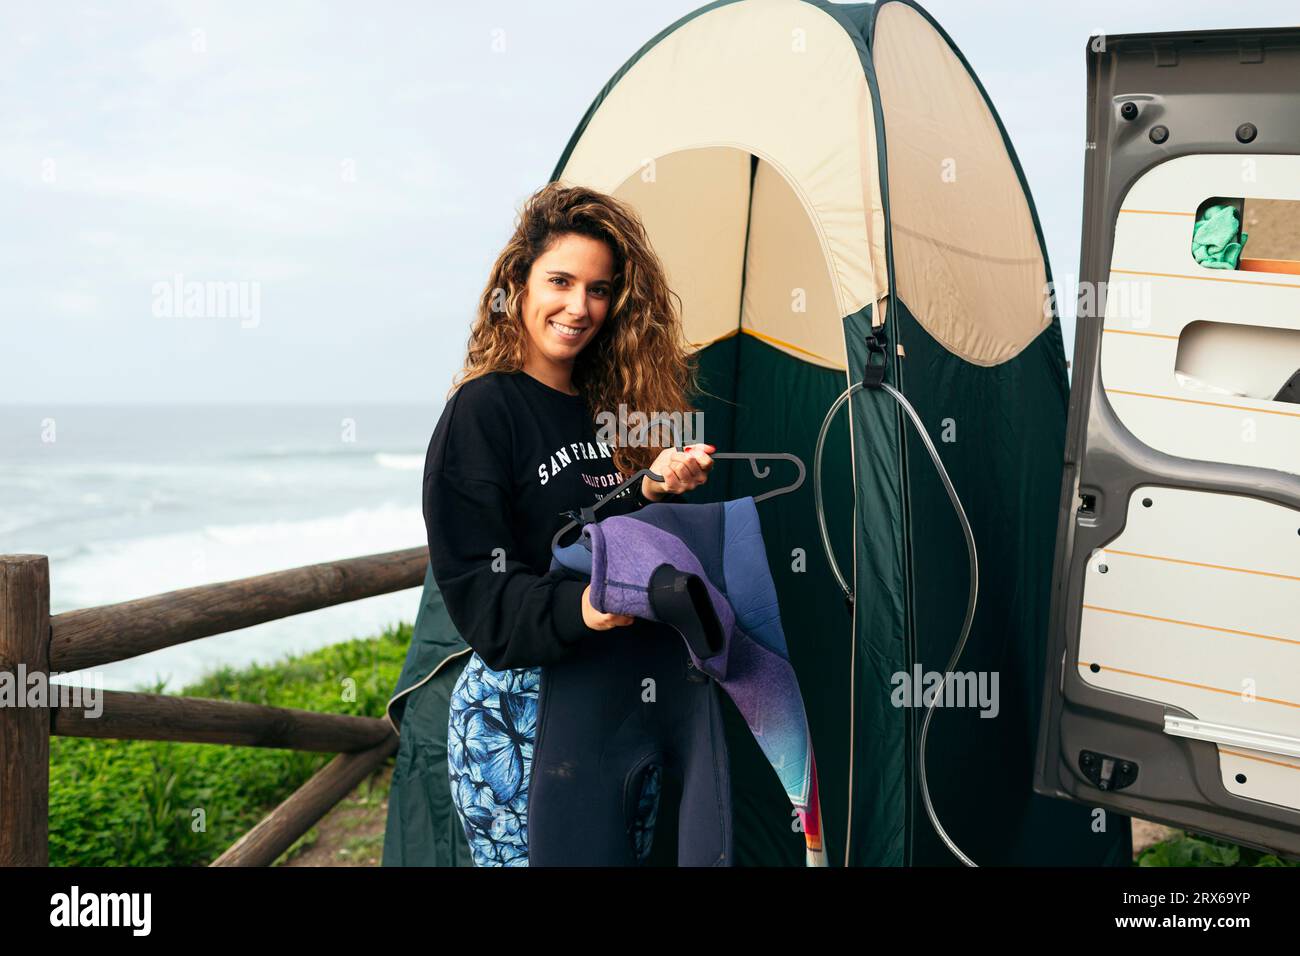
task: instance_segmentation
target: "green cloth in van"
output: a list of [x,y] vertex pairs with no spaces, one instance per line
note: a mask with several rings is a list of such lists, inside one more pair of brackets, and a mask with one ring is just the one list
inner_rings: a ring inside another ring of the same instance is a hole
[[1240,231],[1235,207],[1228,205],[1216,205],[1206,209],[1202,217],[1193,228],[1192,251],[1197,263],[1207,268],[1224,269],[1237,269],[1239,259],[1248,236]]

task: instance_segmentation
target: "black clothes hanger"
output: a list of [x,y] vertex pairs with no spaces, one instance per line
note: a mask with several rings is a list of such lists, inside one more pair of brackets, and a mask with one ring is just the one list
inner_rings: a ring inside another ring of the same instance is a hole
[[[755,503],[795,491],[801,487],[805,479],[806,469],[801,459],[791,453],[777,452],[764,453],[750,452],[717,452],[709,456],[713,459],[749,460],[755,478],[764,479],[770,474],[770,467],[764,466],[760,469],[760,461],[781,460],[793,462],[798,467],[798,478],[791,484],[773,489],[753,497]],[[552,540],[552,552],[559,550],[561,538],[575,527],[580,527],[596,520],[595,513],[607,502],[645,476],[649,476],[654,481],[664,481],[663,477],[644,467],[608,494],[587,507],[560,512],[572,519],[558,530]],[[669,418],[661,416],[646,424],[646,430],[658,423],[666,423],[673,432],[674,450],[684,450],[675,423]]]
[[[791,461],[798,467],[799,475],[794,483],[770,490],[754,497],[755,503],[797,490],[803,483],[807,471],[801,459],[791,453],[777,452],[764,453],[754,452],[716,452],[710,456],[713,460],[723,459],[746,460],[750,462],[754,476],[759,479],[766,478],[771,470],[765,466],[760,470],[759,462],[763,460],[780,460]],[[668,425],[673,434],[675,451],[683,449],[680,435],[673,420],[661,415],[647,424],[646,428],[661,422]]]
[[798,467],[799,473],[798,477],[792,484],[773,489],[753,497],[755,503],[797,490],[803,484],[806,472],[803,462],[794,454],[777,452],[765,453],[720,452],[709,456],[714,459],[730,459],[749,460],[755,477],[761,479],[767,477],[771,468],[764,466],[760,472],[759,460],[785,460],[793,462]]
[[572,529],[596,521],[595,512],[611,499],[644,477],[649,476],[654,481],[664,481],[663,477],[654,472],[649,468],[643,468],[619,485],[607,495],[600,498],[593,504],[579,509],[572,509],[559,513],[563,516],[568,516],[572,519],[557,531],[552,540],[552,552],[559,550],[561,538]]

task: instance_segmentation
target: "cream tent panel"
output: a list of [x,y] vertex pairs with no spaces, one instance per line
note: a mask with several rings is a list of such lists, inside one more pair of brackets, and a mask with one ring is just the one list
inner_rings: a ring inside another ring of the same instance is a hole
[[969,72],[945,40],[920,13],[902,3],[887,3],[877,11],[872,53],[885,118],[890,205],[897,291],[922,326],[950,351],[975,364],[992,367],[1014,357],[1052,322],[1047,300],[1046,269],[1029,205],[999,128]]
[[760,162],[756,171],[752,201],[742,329],[805,360],[836,369],[847,369],[843,328],[835,300],[833,282],[814,227],[791,188],[769,164]]
[[716,147],[673,153],[631,176],[612,193],[631,204],[639,213],[655,250],[665,267],[670,287],[681,299],[682,317],[689,342],[697,348],[736,332],[740,305],[742,272],[750,187],[750,154],[731,148]]
[[[852,35],[828,13],[799,0],[727,4],[692,18],[649,48],[605,94],[572,150],[558,179],[612,193],[644,168],[657,175],[659,163],[676,152],[723,145],[757,155],[781,173],[805,209],[828,268],[836,315],[828,320],[838,331],[841,318],[876,300],[884,286],[883,227],[876,162],[873,106],[862,63]],[[804,322],[782,339],[809,353],[825,352],[827,342]],[[712,318],[698,330],[687,324],[689,340],[706,341]],[[685,303],[695,320],[711,314]]]

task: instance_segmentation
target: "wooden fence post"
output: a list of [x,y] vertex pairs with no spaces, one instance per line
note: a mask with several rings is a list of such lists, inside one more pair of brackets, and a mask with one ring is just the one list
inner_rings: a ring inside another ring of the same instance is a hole
[[0,555],[0,680],[9,684],[9,688],[0,686],[0,773],[0,866],[48,866],[48,835],[50,710],[48,697],[39,707],[27,707],[27,675],[42,673],[48,689],[48,664],[50,639],[48,558],[43,555]]

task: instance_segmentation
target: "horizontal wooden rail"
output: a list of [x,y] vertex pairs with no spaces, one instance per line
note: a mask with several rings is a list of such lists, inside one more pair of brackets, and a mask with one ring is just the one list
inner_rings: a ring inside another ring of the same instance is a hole
[[131,601],[51,615],[49,669],[57,671],[74,671],[111,663],[174,645],[334,605],[421,586],[428,562],[427,546],[312,565],[225,582],[183,589]]
[[[6,708],[0,712],[0,865],[43,865],[47,863],[49,735],[193,742],[339,753],[337,757],[230,848],[213,865],[269,865],[360,782],[397,751],[397,739],[386,719],[311,712],[242,702],[100,690],[94,713],[84,692],[77,706]],[[170,646],[317,609],[420,586],[428,565],[427,547],[422,547],[325,563],[49,616],[48,559],[39,555],[0,555],[0,670],[25,666],[29,673],[56,673],[93,668]]]
[[397,751],[397,737],[390,737],[386,742],[363,753],[341,754],[324,767],[213,862],[212,866],[267,866],[272,863],[371,773]]
[[49,733],[59,736],[176,741],[277,748],[322,752],[353,752],[369,750],[393,735],[391,726],[381,718],[331,714],[231,701],[101,690],[101,714],[87,717],[84,707],[54,707]]

